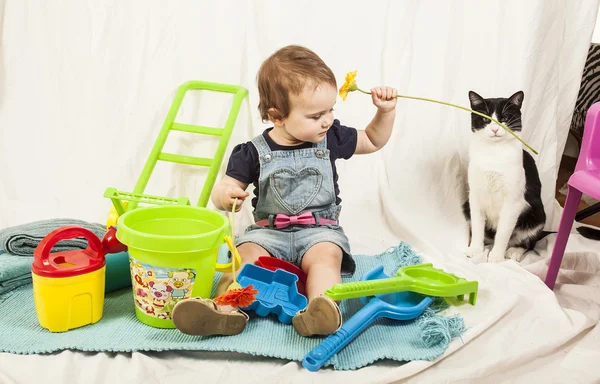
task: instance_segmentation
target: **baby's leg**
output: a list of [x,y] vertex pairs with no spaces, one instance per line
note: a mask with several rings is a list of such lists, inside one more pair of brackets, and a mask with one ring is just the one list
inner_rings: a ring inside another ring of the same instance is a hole
[[335,284],[341,283],[341,273],[342,251],[340,247],[335,244],[327,242],[321,242],[311,247],[306,253],[303,258],[301,268],[307,275],[306,290],[309,301],[321,295]]
[[[241,270],[245,264],[254,264],[260,256],[265,256],[269,254],[265,249],[258,245],[254,243],[246,242],[237,247],[239,253],[242,260],[240,265],[236,272],[236,277]],[[220,279],[216,289],[215,298],[226,292],[229,285],[233,282],[233,278],[232,273],[224,273]]]
[[343,254],[341,248],[335,244],[327,242],[321,242],[311,247],[305,254],[302,261],[302,269],[307,275],[306,289],[309,303],[305,310],[298,313],[293,319],[294,328],[300,336],[327,335],[336,332],[342,324],[342,318],[338,305],[332,299],[322,294],[334,285],[341,282],[341,266]]

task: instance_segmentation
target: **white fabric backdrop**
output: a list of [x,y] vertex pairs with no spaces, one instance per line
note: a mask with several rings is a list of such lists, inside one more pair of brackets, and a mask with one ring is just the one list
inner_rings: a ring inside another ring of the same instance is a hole
[[[549,229],[555,229],[561,212],[554,199],[555,180],[598,8],[598,0],[566,1],[328,1],[279,2],[273,1],[67,1],[16,0],[0,2],[1,41],[0,54],[0,228],[45,218],[68,217],[103,222],[111,203],[101,196],[108,185],[131,191],[179,84],[192,79],[243,85],[250,93],[239,116],[229,148],[258,134],[265,128],[257,112],[256,72],[263,59],[284,44],[302,44],[316,51],[331,67],[341,83],[346,72],[357,68],[359,86],[392,85],[403,94],[434,98],[468,106],[467,92],[473,89],[485,97],[508,96],[518,90],[525,91],[523,138],[541,153],[535,158],[541,175]],[[506,291],[519,299],[505,301],[517,306],[505,321],[515,335],[532,337],[547,344],[527,353],[549,354],[598,321],[598,314],[563,310],[539,279],[510,261],[500,266],[474,266],[460,258],[467,241],[467,230],[460,208],[464,193],[461,171],[465,167],[470,118],[468,113],[436,104],[400,99],[392,140],[381,152],[338,163],[343,202],[342,223],[349,236],[355,253],[376,254],[403,239],[443,266],[452,265],[488,282],[486,288],[495,299]],[[488,344],[472,342],[451,355],[474,366],[472,371],[462,368],[463,377],[498,374],[518,368],[522,349],[504,346],[501,323],[486,331]],[[52,358],[0,355],[0,366],[6,382],[37,379],[21,364],[67,365],[73,359],[106,372],[119,372],[118,360],[67,352]],[[146,193],[197,198],[205,174],[190,167],[159,163]],[[177,121],[218,126],[224,123],[231,99],[201,92],[186,99]],[[375,111],[368,96],[356,93],[336,106],[336,115],[344,124],[364,128]],[[173,135],[166,146],[170,151],[208,157],[215,150],[214,141],[185,134]],[[148,357],[167,369],[195,369],[191,354],[158,354]],[[532,272],[542,277],[553,239],[551,235],[525,260]],[[215,357],[209,366],[227,377],[249,357],[202,354],[203,358]],[[398,364],[372,366],[353,377],[386,379],[405,377],[429,365],[396,370],[390,375],[377,370]],[[588,292],[589,276],[584,282],[568,276],[573,285],[560,302],[570,308],[591,308],[587,299],[576,300],[579,284]],[[280,361],[251,359],[247,368],[266,380],[268,371],[284,364]],[[146,356],[135,354],[122,360],[135,365],[136,378],[145,377]],[[426,371],[431,383],[453,366],[445,360]],[[300,380],[301,371],[295,363],[271,372]],[[545,327],[532,329],[525,323],[542,315],[555,319]],[[587,272],[597,277],[597,254],[588,252]],[[578,253],[597,248],[597,244],[577,239]],[[330,372],[319,377],[329,382],[344,379],[344,373]],[[476,364],[486,347],[497,353],[480,365]],[[251,223],[250,206],[246,204],[239,226]],[[534,294],[545,298],[535,305],[523,306]],[[84,371],[60,379],[75,382]],[[508,356],[503,361],[502,350],[508,348]],[[522,282],[510,287],[509,279]]]

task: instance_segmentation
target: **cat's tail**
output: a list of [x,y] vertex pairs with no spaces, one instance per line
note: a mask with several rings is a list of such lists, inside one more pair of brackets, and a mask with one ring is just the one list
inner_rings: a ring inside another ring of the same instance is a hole
[[538,241],[542,239],[551,234],[555,234],[558,232],[554,231],[542,231],[538,240]]
[[600,242],[600,230],[588,227],[578,227],[577,230],[583,237],[594,240],[599,240]]
[[[589,239],[596,240],[600,241],[600,230],[588,227],[579,227],[575,229],[584,237]],[[540,236],[540,240],[549,235],[557,233],[556,231],[542,231],[541,235]]]

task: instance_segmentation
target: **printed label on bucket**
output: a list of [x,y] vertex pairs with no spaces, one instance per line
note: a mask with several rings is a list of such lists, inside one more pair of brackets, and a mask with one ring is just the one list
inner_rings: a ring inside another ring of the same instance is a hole
[[135,305],[147,315],[161,319],[171,319],[171,313],[173,308],[178,301],[189,298],[195,281],[196,273],[194,269],[172,268],[167,268],[154,266],[138,261],[130,256],[130,267]]

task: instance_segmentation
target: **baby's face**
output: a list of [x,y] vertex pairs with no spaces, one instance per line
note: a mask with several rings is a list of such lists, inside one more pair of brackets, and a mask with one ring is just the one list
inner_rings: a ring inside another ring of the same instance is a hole
[[288,133],[299,141],[317,143],[323,140],[334,119],[333,108],[337,98],[337,89],[331,85],[324,83],[315,88],[309,83],[300,95],[290,95],[291,109],[289,115],[284,121],[285,128]]

